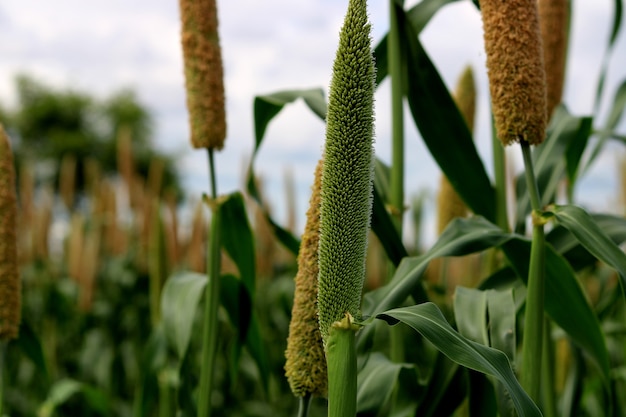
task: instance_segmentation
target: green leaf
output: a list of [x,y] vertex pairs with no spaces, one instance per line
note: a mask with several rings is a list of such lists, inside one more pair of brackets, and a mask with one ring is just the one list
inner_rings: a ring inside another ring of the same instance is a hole
[[415,29],[410,25],[404,25],[404,37],[407,41],[405,53],[408,67],[408,103],[414,121],[429,151],[454,188],[473,212],[486,218],[491,221],[495,221],[495,193],[473,141],[471,133],[441,78],[418,39]]
[[615,9],[612,27],[607,47],[603,56],[601,69],[596,94],[594,109],[598,109],[603,90],[610,57],[621,26],[623,10],[622,0],[614,0]]
[[613,241],[610,236],[606,234],[586,211],[579,207],[571,205],[557,205],[550,208],[546,213],[555,217],[558,223],[569,230],[587,250],[597,258],[618,271],[620,276],[623,290],[626,286],[626,255]]
[[[510,239],[511,235],[503,233],[501,229],[479,216],[466,219],[458,218],[451,222],[431,249],[421,256],[404,258],[398,267],[390,283],[365,295],[363,306],[363,313],[369,316],[373,316],[385,310],[399,305],[411,294],[416,292],[421,295],[414,301],[419,302],[427,302],[427,297],[422,287],[420,280],[429,262],[433,259],[445,256],[459,256],[481,251],[501,244]],[[366,328],[361,332],[367,332]]]
[[453,297],[454,303],[454,314],[457,328],[460,334],[472,341],[488,346],[489,344],[489,338],[487,330],[487,302],[486,293],[479,290],[457,286]]
[[[439,9],[448,4],[458,0],[423,0],[406,12],[406,16],[413,27],[417,35],[426,25]],[[374,49],[373,55],[375,59],[377,71],[376,72],[376,83],[377,87],[388,75],[388,65],[387,44],[388,34],[385,35]]]
[[[597,317],[594,313],[569,263],[547,243],[545,252],[546,260],[545,301],[544,308],[550,316],[571,338],[577,344],[587,352],[601,371],[605,381],[609,381],[609,360],[604,337]],[[523,237],[509,241],[502,245],[502,249],[516,274],[523,282],[527,283],[528,275],[528,268],[531,246],[531,242]]]
[[624,80],[615,94],[612,106],[603,129],[600,133],[594,148],[587,161],[587,164],[584,169],[587,170],[595,160],[600,153],[606,142],[611,136],[611,132],[613,132],[619,123],[626,107],[626,80]]
[[[388,402],[392,395],[399,379],[403,379],[405,383],[411,380],[416,381],[415,371],[412,365],[392,362],[381,353],[376,352],[368,356],[366,364],[359,371],[357,378],[357,413],[371,412],[382,409]],[[416,404],[412,407],[407,405],[408,408],[414,408]]]
[[164,329],[169,342],[176,350],[179,360],[183,360],[190,341],[193,320],[205,287],[208,281],[207,276],[203,274],[192,272],[185,272],[174,275],[167,280],[162,291],[161,307]]
[[110,415],[110,405],[104,393],[99,390],[81,382],[71,379],[63,379],[56,382],[51,388],[47,398],[37,411],[37,417],[49,417],[53,416],[56,409],[65,403],[76,394],[82,394],[91,409],[101,415]]
[[251,299],[254,299],[255,289],[255,258],[254,239],[248,219],[242,194],[238,192],[231,193],[224,199],[220,201],[219,209],[221,213],[221,244],[238,268],[241,280],[248,292]]
[[417,412],[413,415],[423,417],[451,416],[466,397],[468,392],[467,375],[468,371],[454,362],[450,360],[443,354],[439,354],[436,359],[431,379],[429,381],[426,393],[422,397],[426,400],[420,402]]
[[524,391],[515,377],[508,360],[502,352],[468,340],[452,329],[443,316],[437,306],[431,303],[426,303],[418,305],[390,310],[378,315],[377,318],[387,321],[391,325],[402,322],[413,328],[425,337],[450,359],[459,364],[468,368],[493,376],[503,383],[510,394],[520,417],[533,416],[542,416],[541,412]]
[[[301,97],[309,108],[321,119],[325,119],[326,105],[323,90],[319,88],[314,89],[292,90],[282,91],[265,95],[256,96],[254,100],[254,110],[255,144],[248,172],[247,189],[252,198],[256,200],[260,207],[264,207],[260,194],[255,182],[254,165],[254,161],[263,141],[267,127],[272,119],[282,110],[284,106],[295,101]],[[299,240],[288,231],[275,222],[268,211],[263,208],[263,213],[274,234],[281,243],[295,255],[297,255],[299,246]]]
[[[429,262],[433,259],[444,256],[459,256],[481,251],[494,246],[500,246],[517,276],[527,282],[531,243],[527,238],[514,234],[506,233],[480,216],[467,219],[457,219],[452,222],[429,251],[418,257],[406,257],[399,265],[390,283],[364,295],[362,310],[365,317],[375,316],[385,310],[399,306],[410,294],[417,303],[428,301],[422,285],[421,278]],[[545,309],[555,322],[580,346],[584,348],[597,365],[608,382],[609,361],[603,334],[598,320],[587,300],[569,263],[548,244],[546,250],[546,284]],[[373,326],[366,326],[360,333],[358,344],[367,343],[373,332]]]
[[265,345],[262,338],[258,320],[255,314],[253,313],[246,341],[246,346],[248,349],[250,354],[256,363],[259,370],[261,382],[264,390],[267,392],[269,388],[270,369]]
[[382,199],[374,186],[373,193],[372,216],[371,225],[372,231],[377,235],[390,261],[396,266],[399,264],[404,257],[409,256],[387,210]]

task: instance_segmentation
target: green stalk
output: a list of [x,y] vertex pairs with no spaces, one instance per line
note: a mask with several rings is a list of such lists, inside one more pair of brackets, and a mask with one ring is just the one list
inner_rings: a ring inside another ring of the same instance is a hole
[[545,315],[544,322],[543,357],[544,364],[542,367],[542,387],[541,391],[543,392],[543,412],[545,417],[556,417],[559,415],[557,411],[555,387],[554,377],[555,373],[555,347],[551,335],[551,320]]
[[535,402],[539,402],[541,395],[540,385],[541,377],[542,341],[543,333],[544,311],[545,252],[545,243],[543,223],[538,217],[541,208],[539,194],[533,167],[529,142],[520,141],[524,159],[526,180],[533,212],[533,231],[526,300],[526,312],[524,324],[523,356],[522,361],[522,375],[521,384]]
[[215,169],[214,165],[213,150],[209,148],[208,153],[211,189],[212,205],[211,235],[207,255],[207,268],[209,281],[206,287],[202,353],[198,417],[207,417],[211,415],[211,395],[217,344],[217,315],[219,303],[220,243],[220,212],[216,204],[217,192]]
[[[392,159],[390,177],[390,203],[392,210],[392,218],[397,231],[402,236],[404,197],[404,146],[403,113],[402,68],[402,59],[397,8],[396,0],[389,0],[389,11],[390,27],[388,37],[388,68],[391,90],[391,115]],[[391,360],[397,362],[404,362],[403,338],[401,333],[402,329],[396,326],[390,330],[390,352]],[[394,269],[392,265],[389,271],[388,281],[393,275]]]
[[400,32],[398,24],[398,14],[396,9],[398,5],[396,0],[389,0],[390,27],[388,37],[388,62],[391,90],[391,116],[392,158],[390,178],[390,201],[393,212],[393,218],[397,229],[401,234],[404,202],[404,142],[403,119],[403,100],[402,77],[402,59],[400,37]]
[[326,352],[328,372],[328,417],[356,417],[357,377],[357,363],[356,356],[355,335],[357,328],[353,323],[351,315],[347,314],[340,322],[335,322],[329,330],[326,348]]

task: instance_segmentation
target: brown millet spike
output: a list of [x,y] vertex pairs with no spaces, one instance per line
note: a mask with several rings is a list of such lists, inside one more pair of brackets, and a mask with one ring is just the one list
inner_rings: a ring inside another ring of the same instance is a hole
[[12,154],[8,137],[0,123],[0,341],[7,341],[18,337],[21,315],[21,286],[17,262],[16,230],[17,206],[15,171]]
[[327,372],[325,355],[318,321],[317,302],[318,258],[318,249],[319,241],[321,176],[323,163],[320,159],[315,171],[315,176],[309,208],[307,212],[305,230],[303,235],[298,258],[298,270],[295,280],[295,293],[286,354],[286,375],[292,391],[297,396],[305,396],[309,394],[317,396],[325,396],[327,391]]
[[547,99],[547,116],[551,116],[556,106],[561,102],[564,82],[568,31],[569,8],[569,4],[568,0],[538,0],[539,19],[544,52],[543,56],[546,75]]
[[218,30],[218,21],[216,0],[179,0],[182,29],[182,41],[187,97],[187,105],[189,113],[190,128],[192,147],[197,148],[222,149],[226,134],[226,124],[222,61]]
[[545,75],[536,0],[482,0],[480,5],[482,14],[486,55],[492,105],[498,137],[505,146],[515,142],[524,141],[536,145],[541,143],[544,139],[547,121],[546,104],[546,90]]

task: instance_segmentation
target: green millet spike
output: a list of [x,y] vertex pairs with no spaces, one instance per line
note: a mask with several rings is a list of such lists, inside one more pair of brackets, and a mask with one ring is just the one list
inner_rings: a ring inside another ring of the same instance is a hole
[[332,323],[341,321],[348,314],[358,320],[360,316],[360,303],[365,271],[365,259],[372,204],[373,144],[374,118],[373,114],[375,69],[371,49],[371,39],[365,0],[350,0],[344,24],[341,30],[339,44],[333,67],[333,74],[330,88],[326,132],[325,155],[322,177],[320,220],[318,308],[321,335],[326,345]]

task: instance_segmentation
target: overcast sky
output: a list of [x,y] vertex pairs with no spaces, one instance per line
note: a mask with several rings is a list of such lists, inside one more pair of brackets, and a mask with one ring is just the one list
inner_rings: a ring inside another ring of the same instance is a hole
[[[24,0],[16,1],[0,0],[0,103],[9,108],[15,102],[14,77],[17,73],[27,73],[46,83],[59,88],[73,87],[105,97],[114,90],[126,87],[134,88],[156,119],[156,143],[161,149],[181,154],[180,168],[190,192],[199,194],[206,190],[207,171],[204,152],[192,150],[189,145],[177,0]],[[240,188],[243,162],[251,153],[253,145],[252,102],[255,95],[286,89],[320,87],[327,89],[339,31],[347,1],[327,0],[230,0],[218,2],[221,38],[225,67],[228,125],[226,148],[217,158],[220,193]],[[421,39],[448,86],[453,88],[465,65],[472,65],[477,75],[479,98],[475,137],[486,166],[491,165],[487,87],[480,15],[470,0],[465,0],[443,7],[422,33]],[[257,169],[264,177],[268,194],[279,217],[284,210],[283,174],[288,169],[294,174],[298,193],[298,211],[305,211],[314,166],[320,154],[324,136],[324,126],[301,102],[287,107],[268,129],[265,144],[257,160]],[[587,114],[591,112],[602,55],[609,35],[613,10],[613,0],[578,0],[573,2],[573,21],[564,101],[574,114]],[[580,202],[595,210],[606,210],[617,201],[615,183],[619,147],[614,146],[593,169],[584,181],[584,193],[579,193]],[[436,190],[439,172],[407,116],[406,137],[407,197],[423,189]],[[389,161],[389,84],[385,81],[376,94],[376,152],[381,159]],[[622,30],[611,59],[606,88],[605,110],[616,87],[626,76],[626,30]],[[369,7],[375,44],[387,30],[387,1],[369,0]],[[508,153],[519,162],[518,149],[508,149]]]

